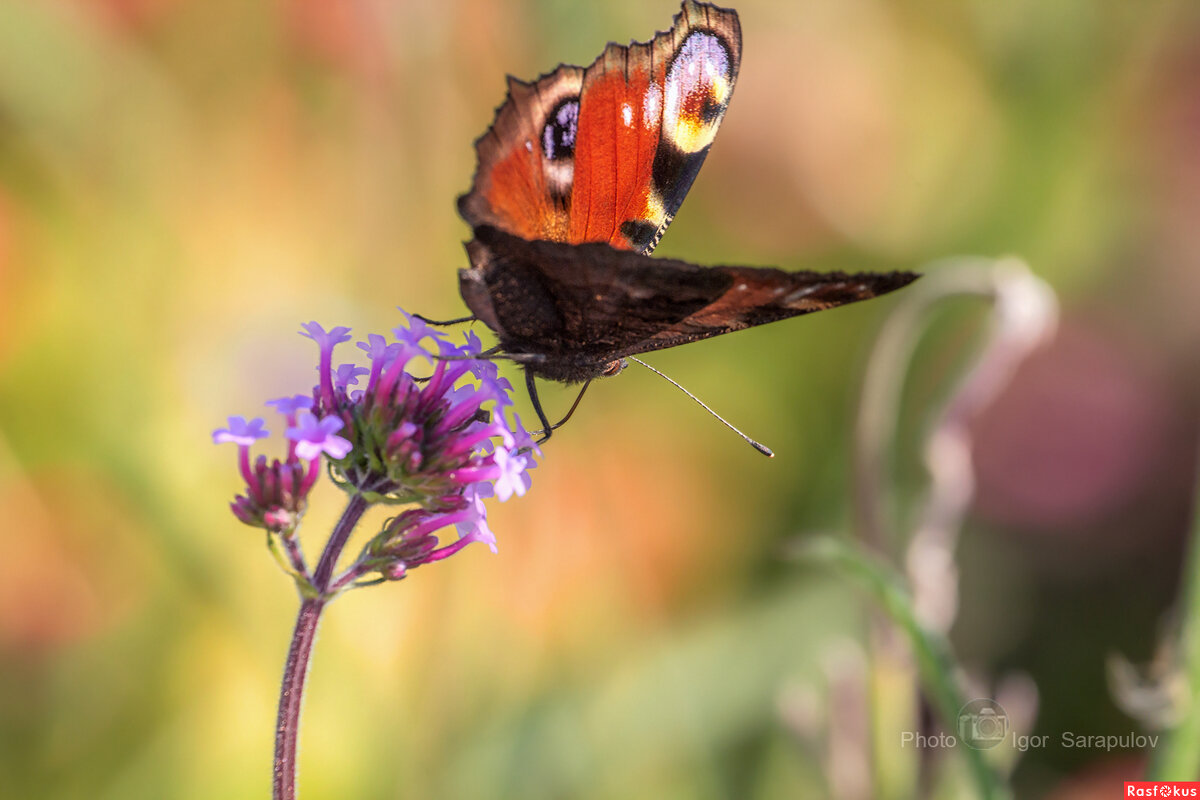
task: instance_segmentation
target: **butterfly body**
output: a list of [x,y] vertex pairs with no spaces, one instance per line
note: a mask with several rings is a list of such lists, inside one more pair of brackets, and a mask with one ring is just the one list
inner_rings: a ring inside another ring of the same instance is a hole
[[473,314],[497,334],[500,352],[524,365],[532,394],[534,376],[565,382],[583,382],[619,371],[626,357],[877,296],[913,281],[912,273],[859,274],[796,272],[750,267],[703,267],[675,260],[650,257],[702,166],[730,101],[739,70],[742,47],[740,23],[735,11],[692,0],[685,0],[670,29],[644,43],[610,44],[588,68],[564,65],[531,83],[509,78],[507,96],[488,131],[475,142],[478,165],[470,192],[459,198],[458,208],[475,235],[466,246],[471,268],[460,270],[460,292]]

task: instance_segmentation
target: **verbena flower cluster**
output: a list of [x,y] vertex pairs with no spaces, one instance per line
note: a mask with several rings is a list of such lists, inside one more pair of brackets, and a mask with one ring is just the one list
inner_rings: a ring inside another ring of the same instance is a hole
[[[365,357],[366,367],[354,362],[334,365],[334,350],[351,339],[348,327],[325,329],[314,321],[303,325],[302,334],[319,345],[319,381],[311,393],[267,402],[286,420],[287,456],[283,459],[251,458],[250,449],[254,442],[269,435],[262,418],[229,417],[228,426],[213,432],[214,442],[238,444],[240,471],[247,489],[231,503],[234,514],[245,524],[263,528],[287,544],[293,540],[324,458],[334,481],[352,495],[361,495],[368,503],[409,504],[415,506],[390,519],[366,545],[353,570],[355,578],[374,572],[387,579],[399,579],[413,566],[445,558],[477,540],[495,550],[495,538],[487,524],[485,499],[494,496],[503,501],[526,492],[537,446],[511,409],[511,383],[500,377],[494,362],[474,359],[482,350],[478,337],[468,331],[463,346],[452,345],[444,333],[407,314],[408,324],[394,329],[392,341],[374,333],[356,344]],[[306,573],[298,548],[291,549],[289,570],[299,577]],[[442,547],[435,533],[453,525],[459,538]]]

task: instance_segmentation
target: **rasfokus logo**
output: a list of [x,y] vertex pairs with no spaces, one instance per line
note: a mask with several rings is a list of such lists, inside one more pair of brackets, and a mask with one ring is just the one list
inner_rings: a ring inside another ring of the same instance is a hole
[[1130,798],[1195,798],[1200,797],[1200,782],[1192,781],[1126,781],[1124,785],[1123,797]]

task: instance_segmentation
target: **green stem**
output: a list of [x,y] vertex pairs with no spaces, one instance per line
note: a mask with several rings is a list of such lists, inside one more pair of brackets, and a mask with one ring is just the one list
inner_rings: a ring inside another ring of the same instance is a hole
[[[878,559],[842,541],[830,538],[821,538],[810,543],[798,553],[803,558],[834,565],[862,583],[905,635],[911,648],[927,694],[934,708],[945,724],[954,731],[959,711],[966,702],[955,679],[955,664],[949,643],[945,637],[923,625],[917,617],[902,580],[890,567]],[[1002,800],[1010,796],[996,772],[987,762],[982,751],[964,746],[961,750],[966,758],[968,769],[980,800]]]
[[1187,688],[1187,702],[1194,706],[1185,710],[1179,725],[1166,734],[1164,745],[1156,751],[1151,761],[1148,777],[1153,780],[1168,781],[1196,780],[1200,775],[1200,715],[1194,707],[1200,694],[1200,467],[1196,474],[1197,484],[1193,497],[1193,516],[1189,550],[1182,579],[1183,584],[1182,623],[1180,647],[1181,668],[1184,674]]

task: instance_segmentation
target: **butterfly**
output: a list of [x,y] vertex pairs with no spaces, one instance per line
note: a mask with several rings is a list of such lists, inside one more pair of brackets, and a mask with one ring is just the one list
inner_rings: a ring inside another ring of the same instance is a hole
[[728,106],[739,71],[743,41],[737,12],[694,0],[685,0],[670,29],[647,41],[626,46],[610,43],[588,68],[564,65],[530,83],[508,77],[508,93],[488,130],[475,143],[478,164],[471,189],[457,200],[460,214],[473,228],[473,239],[465,245],[471,266],[459,271],[461,294],[470,311],[499,337],[494,352],[523,364],[530,395],[547,437],[552,428],[538,401],[534,377],[583,384],[621,371],[628,357],[881,295],[908,284],[918,276],[910,273],[860,274],[798,272],[739,266],[704,267],[677,260],[649,257],[684,200],[707,155]]

